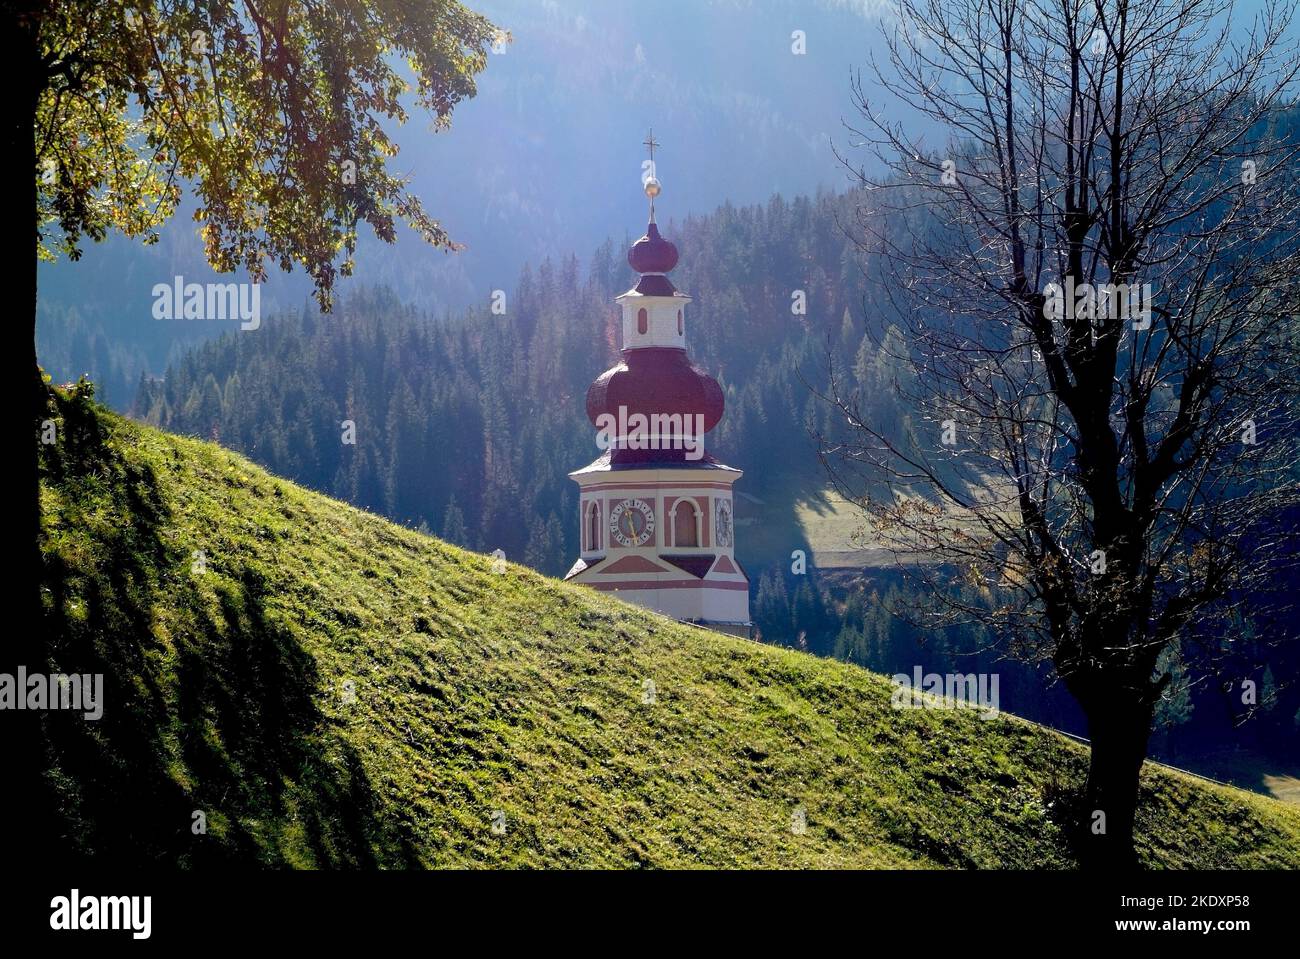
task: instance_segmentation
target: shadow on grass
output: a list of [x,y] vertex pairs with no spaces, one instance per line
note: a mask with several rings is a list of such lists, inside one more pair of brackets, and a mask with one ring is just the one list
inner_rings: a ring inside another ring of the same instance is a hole
[[[128,430],[111,436],[92,401],[75,393],[54,398],[61,442],[42,448],[42,482],[57,495],[58,505],[45,516],[47,638],[49,671],[104,674],[103,717],[89,722],[79,713],[52,711],[42,717],[50,780],[64,834],[53,844],[74,855],[120,864],[171,863],[193,867],[230,863],[280,865],[290,861],[353,867],[412,864],[416,854],[377,820],[373,792],[361,761],[346,741],[332,734],[315,701],[320,683],[314,662],[288,631],[267,618],[268,585],[257,571],[244,567],[217,589],[217,602],[200,594],[190,573],[190,546],[174,539],[173,522],[155,467],[142,457],[125,457],[118,447],[132,441]],[[172,636],[159,637],[161,610],[171,610]],[[208,832],[195,834],[196,811],[206,815]]]

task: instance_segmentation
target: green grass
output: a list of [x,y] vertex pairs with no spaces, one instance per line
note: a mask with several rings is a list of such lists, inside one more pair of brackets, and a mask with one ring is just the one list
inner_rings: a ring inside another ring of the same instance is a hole
[[[143,428],[104,411],[82,396],[57,398],[60,442],[43,450],[47,600],[53,613],[52,668],[106,673],[107,705],[98,724],[52,712],[46,725],[59,811],[76,848],[107,860],[207,865],[230,862],[300,867],[1070,867],[1074,862],[1064,826],[1083,778],[1087,753],[1069,740],[1005,717],[987,723],[965,712],[890,709],[889,681],[858,668],[686,627],[513,564],[494,574],[491,561],[284,482],[217,446]],[[1140,816],[1140,858],[1157,867],[1300,867],[1300,812],[1271,800],[1147,767]],[[806,809],[806,833],[790,828],[796,807]],[[207,815],[206,835],[191,830],[195,810]],[[643,703],[645,679],[655,684],[655,702]],[[505,816],[504,836],[491,829],[497,810]],[[195,572],[195,550],[205,556],[206,572]]]

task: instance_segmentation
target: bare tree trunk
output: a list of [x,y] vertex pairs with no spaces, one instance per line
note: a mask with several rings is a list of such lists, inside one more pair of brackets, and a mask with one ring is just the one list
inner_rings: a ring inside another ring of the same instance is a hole
[[1138,867],[1133,838],[1139,790],[1139,773],[1145,758],[1150,733],[1152,707],[1118,701],[1112,697],[1098,697],[1084,703],[1091,743],[1090,765],[1086,789],[1086,801],[1079,845],[1081,865],[1090,869],[1130,869]]

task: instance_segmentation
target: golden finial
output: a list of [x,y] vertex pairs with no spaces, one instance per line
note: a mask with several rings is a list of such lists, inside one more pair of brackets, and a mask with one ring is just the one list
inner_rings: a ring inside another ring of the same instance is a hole
[[648,147],[649,155],[649,162],[646,175],[643,179],[644,191],[649,200],[649,219],[652,224],[655,220],[655,210],[654,203],[655,199],[661,192],[661,186],[658,179],[654,159],[654,149],[661,144],[654,139],[652,127],[646,140],[642,144]]

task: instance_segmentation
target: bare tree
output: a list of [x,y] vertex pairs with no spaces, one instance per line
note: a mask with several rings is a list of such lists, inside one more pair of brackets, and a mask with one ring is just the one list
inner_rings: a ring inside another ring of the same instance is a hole
[[1286,104],[1300,66],[1290,34],[1291,6],[1272,3],[1248,17],[1226,0],[898,0],[888,36],[888,62],[871,66],[881,96],[902,104],[919,129],[891,121],[854,80],[861,121],[852,129],[882,173],[846,161],[865,188],[857,235],[874,280],[885,286],[901,336],[878,337],[879,346],[906,370],[894,386],[918,415],[910,434],[871,418],[868,401],[834,368],[825,398],[837,405],[844,430],[823,440],[823,456],[838,487],[866,510],[872,529],[941,600],[933,620],[982,622],[1015,656],[1049,660],[1086,715],[1091,741],[1091,768],[1076,830],[1084,865],[1134,864],[1133,826],[1154,709],[1167,689],[1170,660],[1195,681],[1221,679],[1246,617],[1255,633],[1278,627],[1270,590],[1286,560],[1287,511],[1297,506],[1295,315],[1300,296],[1300,223],[1295,114]]

